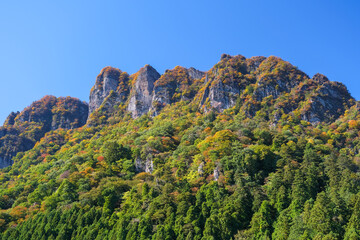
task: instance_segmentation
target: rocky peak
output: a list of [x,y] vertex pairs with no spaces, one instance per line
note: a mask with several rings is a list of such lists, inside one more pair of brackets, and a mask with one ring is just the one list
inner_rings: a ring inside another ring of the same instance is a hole
[[78,99],[70,97],[59,97],[56,101],[56,105],[52,107],[51,111],[52,115],[51,126],[51,130],[55,130],[60,128],[67,129],[72,129],[82,127],[86,123],[88,116],[89,108],[87,103],[83,102]]
[[98,108],[100,107],[104,100],[110,93],[112,91],[117,92],[118,96],[121,101],[125,102],[129,92],[128,81],[129,83],[129,75],[125,72],[123,72],[119,69],[111,67],[105,67],[96,78],[96,82],[94,86],[91,90],[89,101],[89,112],[90,114]]
[[318,73],[314,75],[312,79],[314,81],[320,84],[323,84],[329,82],[329,79],[325,76],[319,73]]
[[232,56],[228,54],[224,54],[226,53],[222,54],[220,60],[228,59],[232,58]]
[[190,69],[187,69],[189,76],[194,79],[200,79],[204,77],[205,75],[205,73],[196,69],[192,67],[188,68]]
[[322,121],[327,121],[335,119],[345,112],[345,110],[354,104],[354,99],[352,98],[343,84],[329,81],[327,77],[321,74],[317,74],[311,79],[303,72],[294,66],[278,57],[271,56],[267,58],[263,57],[254,57],[247,59],[241,55],[235,56],[223,55],[220,62],[208,71],[202,92],[200,94],[200,104],[206,111],[213,109],[220,111],[233,107],[238,102],[241,107],[240,111],[243,111],[249,117],[255,116],[257,111],[262,110],[265,103],[269,110],[267,117],[275,122],[280,119],[281,114],[291,114],[295,111],[300,114],[301,118],[315,124]]
[[192,100],[197,92],[196,88],[191,88],[192,84],[195,82],[196,78],[201,77],[205,74],[195,69],[190,70],[180,66],[176,66],[174,69],[165,71],[165,72],[154,84],[154,91],[152,101],[152,106],[151,110],[156,116],[162,108],[166,105],[183,100]]
[[[220,112],[236,105],[249,117],[253,117],[266,104],[268,113],[267,118],[272,119],[276,122],[282,114],[291,114],[294,110],[299,111],[302,118],[311,122],[325,121],[331,116],[339,116],[353,101],[343,84],[331,82],[323,74],[316,74],[311,79],[303,72],[288,62],[274,56],[266,57],[260,56],[247,59],[243,55],[231,56],[223,53],[220,61],[205,73],[193,68],[188,69],[178,66],[170,70],[166,70],[162,76],[148,64],[136,73],[130,76],[116,68],[107,67],[103,69],[99,75],[90,95],[90,112],[100,107],[102,108],[94,118],[102,116],[108,116],[115,109],[125,109],[131,112],[133,119],[150,112],[155,116],[167,105],[182,101],[195,101],[206,111],[214,109]],[[121,108],[114,108],[115,105],[123,104]]]
[[14,126],[21,126],[26,122],[33,123],[37,123],[42,125],[43,131],[47,132],[51,130],[55,130],[61,128],[71,129],[80,127],[84,125],[86,121],[88,114],[88,107],[87,103],[83,102],[78,99],[70,97],[61,97],[57,98],[53,96],[46,96],[41,99],[32,103],[31,105],[18,114],[14,120]]
[[[205,73],[194,68],[187,69],[183,67],[178,66],[171,70],[166,70],[164,74],[160,75],[151,65],[146,65],[136,73],[130,76],[118,69],[109,67],[104,68],[98,76],[95,85],[92,89],[90,95],[90,114],[99,109],[102,115],[110,116],[110,113],[114,112],[113,106],[127,103],[126,109],[131,113],[134,119],[145,114],[150,111],[155,116],[165,105],[184,100],[192,100],[196,94],[198,89],[192,85],[194,82],[199,81],[205,76]],[[88,124],[97,123],[96,119],[100,113],[95,113],[89,119]]]
[[315,91],[311,95],[302,109],[302,119],[303,119],[312,123],[318,123],[323,121],[327,121],[334,120],[341,116],[345,111],[355,104],[355,100],[350,94],[347,89],[342,83],[329,81],[324,75],[318,74],[313,77],[313,78],[319,85]]
[[254,72],[258,69],[260,65],[266,58],[266,57],[261,56],[257,56],[255,57],[251,57],[253,58],[246,59],[247,70],[249,73]]
[[81,127],[85,124],[88,114],[88,107],[87,103],[83,102],[78,99],[69,97],[64,97],[57,98],[53,96],[44,96],[41,100],[33,102],[31,105],[19,113],[11,113],[8,117],[3,127],[0,127],[0,167],[5,167],[11,165],[11,159],[19,152],[26,151],[32,148],[47,132],[61,128],[70,129]]
[[17,111],[15,114],[15,112],[11,112],[7,118],[6,119],[4,123],[4,126],[11,126],[15,124],[15,119],[19,114],[21,112]]
[[150,109],[152,105],[152,100],[154,85],[155,81],[160,78],[160,74],[152,67],[150,65],[146,65],[138,71],[139,72],[135,74],[135,78],[133,84],[132,90],[131,90],[129,103],[127,109],[131,112],[133,117],[135,118],[147,113]]
[[205,89],[201,98],[201,105],[204,106],[206,111],[212,108],[218,111],[222,111],[235,105],[237,99],[242,91],[250,84],[255,83],[255,78],[248,75],[247,69],[246,58],[240,55],[232,57],[226,54],[221,57],[221,61],[208,71],[206,79],[206,83]]
[[279,97],[283,93],[289,93],[295,87],[307,79],[309,79],[307,75],[289,63],[279,58],[271,56],[263,61],[260,65],[257,70],[257,77],[256,88],[254,91],[254,96],[257,101],[261,101],[266,97],[271,96],[275,99]]

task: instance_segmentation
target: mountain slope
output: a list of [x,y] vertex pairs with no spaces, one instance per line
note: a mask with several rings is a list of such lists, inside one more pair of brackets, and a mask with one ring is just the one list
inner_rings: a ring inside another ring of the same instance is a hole
[[46,96],[40,100],[33,103],[21,112],[11,113],[5,121],[4,126],[0,127],[0,168],[1,168],[11,165],[11,159],[19,152],[23,152],[31,149],[47,132],[61,128],[70,129],[81,127],[86,123],[88,112],[88,108],[87,104],[82,102],[77,99],[68,97],[66,98],[57,98],[53,96]]
[[[55,125],[58,129],[49,131],[28,151],[19,153],[13,158],[14,164],[0,171],[0,239],[355,239],[360,233],[359,219],[360,207],[360,124],[359,103],[352,98],[343,84],[329,81],[325,76],[317,74],[311,78],[289,63],[275,57],[252,57],[222,55],[219,63],[206,72],[178,66],[161,75],[148,65],[131,75],[118,69],[108,67],[102,70],[90,94],[90,113],[86,125],[80,128],[64,129],[60,123]],[[17,114],[10,114],[4,127],[21,125]]]

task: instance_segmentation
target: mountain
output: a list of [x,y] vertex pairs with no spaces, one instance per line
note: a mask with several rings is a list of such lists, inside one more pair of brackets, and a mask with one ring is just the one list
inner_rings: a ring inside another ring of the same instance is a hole
[[41,139],[46,133],[60,128],[69,129],[79,128],[86,123],[88,112],[88,105],[85,103],[77,99],[69,97],[65,98],[57,98],[53,96],[45,96],[40,100],[32,103],[31,105],[20,112],[12,113],[6,118],[4,125],[0,129],[0,168],[6,167],[11,165],[11,159],[19,152],[23,152],[29,150],[34,147],[35,143]]
[[102,69],[90,91],[89,105],[76,99],[47,96],[18,113],[11,113],[0,130],[0,154],[1,160],[0,181],[0,239],[266,239],[360,239],[360,195],[360,104],[350,94],[342,83],[330,81],[325,75],[317,74],[311,77],[288,62],[273,56],[248,58],[223,54],[219,62],[207,71],[177,66],[160,74],[151,65],[146,65],[133,75],[111,66]]
[[162,76],[148,64],[131,76],[121,70],[109,67],[104,68],[98,76],[95,84],[90,93],[90,113],[94,113],[98,121],[100,112],[108,117],[118,109],[124,108],[131,113],[132,117],[136,118],[148,113],[152,116],[158,115],[165,106],[181,101],[190,101],[195,103],[206,112],[213,110],[221,112],[237,105],[246,116],[253,117],[260,112],[275,124],[283,114],[299,115],[302,119],[311,123],[327,122],[335,120],[356,102],[342,83],[329,81],[324,75],[316,74],[311,78],[289,63],[277,57],[255,57],[247,59],[240,55],[234,57],[224,54],[215,66],[205,73],[193,68],[188,69],[178,66],[171,70],[167,70]]

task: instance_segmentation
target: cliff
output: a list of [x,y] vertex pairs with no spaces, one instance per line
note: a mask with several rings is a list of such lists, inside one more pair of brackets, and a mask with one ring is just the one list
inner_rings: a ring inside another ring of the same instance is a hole
[[160,77],[160,74],[152,67],[149,65],[147,65],[142,68],[134,75],[134,79],[131,93],[129,103],[126,109],[133,114],[131,115],[135,118],[147,113],[150,109],[152,107],[154,84]]
[[215,111],[220,112],[233,107],[242,112],[248,117],[253,117],[260,114],[273,123],[277,123],[283,114],[299,115],[304,120],[314,124],[324,121],[332,121],[341,115],[356,102],[348,92],[345,86],[337,82],[331,82],[323,75],[317,74],[312,78],[291,64],[277,57],[271,56],[267,58],[261,56],[249,58],[240,55],[234,56],[223,54],[219,62],[206,72],[199,71],[193,68],[186,68],[178,66],[171,70],[167,70],[161,75],[151,66],[147,65],[131,76],[117,68],[106,67],[100,73],[90,94],[90,113],[96,112],[90,123],[105,123],[97,120],[102,117],[106,119],[128,111],[134,119],[148,113],[152,116],[158,115],[164,107],[182,101],[187,101],[198,105],[204,112]]
[[230,109],[243,113],[247,117],[252,118],[260,116],[272,124],[276,124],[285,115],[297,117],[313,124],[333,121],[340,117],[348,109],[355,104],[355,100],[351,96],[344,85],[338,82],[332,82],[323,75],[317,74],[311,78],[296,67],[278,57],[271,56],[266,58],[261,56],[249,58],[240,55],[234,56],[223,54],[219,62],[206,72],[199,71],[194,68],[186,68],[177,66],[161,75],[150,65],[146,65],[136,73],[131,75],[117,68],[105,67],[97,77],[89,97],[89,105],[72,98],[56,98],[52,96],[47,96],[20,112],[10,114],[0,129],[0,167],[8,166],[16,153],[31,149],[47,132],[61,128],[70,129],[82,126],[87,122],[87,126],[93,126],[116,122],[128,113],[132,118],[137,118],[147,114],[151,116],[159,115],[165,107],[180,102],[186,102],[206,113],[213,111],[220,112]]

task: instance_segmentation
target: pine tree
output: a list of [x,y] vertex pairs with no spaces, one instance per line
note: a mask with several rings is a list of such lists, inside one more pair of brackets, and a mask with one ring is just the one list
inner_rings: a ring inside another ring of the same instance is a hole
[[349,221],[347,225],[346,230],[344,237],[344,239],[349,240],[351,240],[360,239],[360,199],[359,195],[357,195],[355,205],[353,209],[353,212]]

